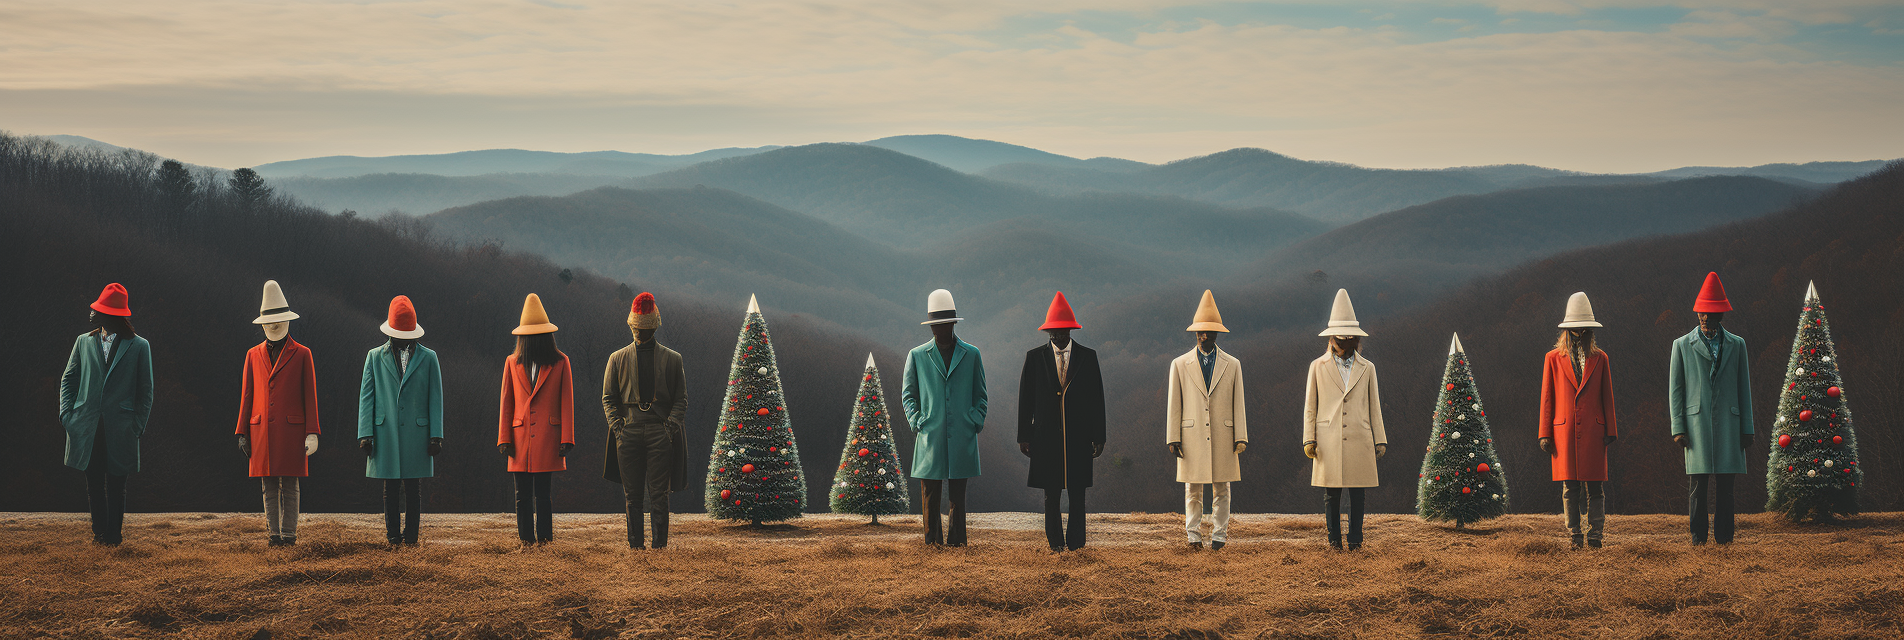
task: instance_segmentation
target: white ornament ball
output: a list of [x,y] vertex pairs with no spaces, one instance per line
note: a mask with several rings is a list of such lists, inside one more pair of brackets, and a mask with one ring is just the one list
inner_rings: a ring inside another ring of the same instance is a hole
[[1458,414],[1457,416],[1457,420],[1460,420],[1465,421],[1466,417],[1465,414]]
[[1829,356],[1827,356],[1822,358],[1822,362],[1830,363],[1833,359]]
[[1775,420],[1775,424],[1782,424],[1785,420],[1784,416],[1780,415]]
[[1498,500],[1502,497],[1498,494],[1492,494],[1492,499],[1494,499]]
[[757,373],[761,375],[765,375],[768,373],[768,369],[764,366],[757,369]]
[[1459,431],[1450,433],[1450,436],[1453,439],[1459,439],[1463,436]]
[[1804,370],[1801,366],[1800,368],[1796,368],[1796,373],[1802,374],[1806,372]]
[[885,488],[890,490],[894,488],[894,483],[890,482],[886,483]]
[[1808,470],[1807,475],[1809,477],[1817,477],[1817,470]]
[[1834,465],[1834,461],[1830,460],[1826,460],[1822,465],[1827,468],[1832,468]]
[[1468,457],[1471,458],[1475,457],[1476,454],[1471,452],[1471,453],[1468,454]]
[[887,469],[883,468],[878,469],[877,473],[881,475],[885,475],[887,473]]

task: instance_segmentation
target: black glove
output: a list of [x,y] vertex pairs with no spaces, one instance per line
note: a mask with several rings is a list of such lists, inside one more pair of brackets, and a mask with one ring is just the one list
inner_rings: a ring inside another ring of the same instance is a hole
[[251,447],[248,438],[244,436],[238,436],[238,445],[241,451],[248,459],[251,454]]
[[1092,458],[1097,458],[1102,455],[1105,444],[1100,442],[1098,443],[1092,443]]
[[429,441],[427,451],[428,455],[435,456],[439,454],[442,450],[442,438],[431,438]]
[[1691,443],[1687,435],[1683,434],[1673,435],[1674,442],[1683,448],[1689,448]]
[[1741,449],[1750,449],[1753,439],[1753,434],[1743,434],[1741,437]]
[[1181,443],[1177,442],[1169,443],[1169,447],[1173,454],[1177,458],[1183,458],[1183,452]]
[[1019,442],[1018,447],[1022,454],[1029,456],[1032,454],[1031,448],[1031,444],[1027,442]]
[[561,443],[558,448],[558,454],[563,457],[574,447],[574,443]]
[[359,438],[359,446],[367,457],[373,455],[374,445],[374,437]]
[[1556,450],[1554,442],[1552,438],[1540,438],[1538,442],[1540,450],[1551,455],[1556,455]]
[[514,450],[513,443],[499,443],[497,446],[499,452],[508,457],[514,457]]

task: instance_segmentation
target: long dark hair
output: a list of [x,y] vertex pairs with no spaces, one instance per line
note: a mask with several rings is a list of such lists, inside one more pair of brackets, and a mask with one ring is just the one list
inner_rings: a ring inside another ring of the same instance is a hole
[[93,319],[99,326],[92,332],[96,335],[103,335],[103,333],[115,333],[118,339],[125,339],[137,336],[129,317],[106,314],[92,311]]
[[1571,329],[1562,329],[1559,333],[1554,348],[1570,354],[1577,353],[1584,356],[1599,352],[1594,336],[1594,330],[1586,327],[1582,332],[1581,344],[1575,344],[1572,338]]
[[557,348],[554,332],[537,334],[523,335],[518,335],[514,355],[518,364],[523,364],[531,362],[541,366],[550,366],[562,359],[563,353]]

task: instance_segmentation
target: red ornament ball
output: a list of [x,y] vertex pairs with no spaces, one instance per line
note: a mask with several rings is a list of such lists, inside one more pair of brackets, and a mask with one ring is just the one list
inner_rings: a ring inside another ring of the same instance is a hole
[[1445,386],[1447,390],[1454,390],[1455,386],[1453,383],[1449,383]]
[[1468,494],[1472,491],[1470,487],[1463,487],[1462,489],[1462,493],[1464,494]]
[[863,457],[870,455],[870,450],[866,448],[863,448],[858,451],[858,456]]
[[778,451],[778,447],[770,447],[769,449],[770,453],[773,453]]
[[755,469],[754,465],[750,464],[744,464],[741,470],[744,473],[752,473]]
[[1485,472],[1489,472],[1491,468],[1489,464],[1485,463],[1482,463],[1477,466],[1477,471],[1485,473]]
[[756,414],[763,416],[768,415],[769,409],[763,407],[758,410]]
[[1842,444],[1843,440],[1842,436],[1833,436],[1831,441],[1835,444]]
[[741,504],[741,501],[737,499],[734,502],[734,504],[738,506],[739,505]]
[[720,494],[722,499],[730,499],[732,495],[732,491],[723,489]]
[[1812,412],[1809,410],[1803,410],[1799,412],[1798,418],[1802,422],[1806,422],[1810,420],[1812,416]]
[[1778,441],[1778,445],[1782,448],[1789,447],[1792,439],[1789,434],[1784,434],[1779,436]]

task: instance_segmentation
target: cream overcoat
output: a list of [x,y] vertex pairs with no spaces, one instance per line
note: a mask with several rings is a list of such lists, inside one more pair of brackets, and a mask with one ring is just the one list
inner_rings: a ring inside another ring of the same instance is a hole
[[1177,460],[1177,481],[1187,483],[1230,482],[1240,480],[1240,467],[1233,443],[1248,440],[1243,379],[1239,361],[1219,348],[1209,387],[1204,386],[1196,348],[1171,362],[1167,414],[1167,443],[1182,443],[1183,456]]
[[1383,422],[1375,366],[1359,354],[1354,357],[1348,388],[1344,388],[1339,370],[1332,355],[1326,353],[1310,363],[1306,388],[1306,398],[1303,422],[1303,442],[1317,442],[1316,458],[1312,462],[1312,486],[1332,488],[1374,487],[1379,485],[1375,444],[1387,444]]

